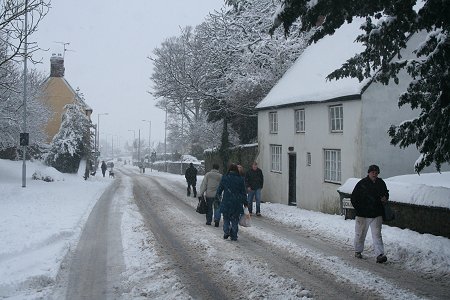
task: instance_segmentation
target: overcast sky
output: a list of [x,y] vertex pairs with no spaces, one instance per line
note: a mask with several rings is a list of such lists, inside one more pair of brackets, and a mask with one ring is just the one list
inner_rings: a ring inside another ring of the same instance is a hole
[[152,71],[151,61],[147,58],[166,38],[179,35],[181,27],[189,25],[194,26],[200,24],[209,12],[220,9],[223,5],[223,0],[104,0],[52,0],[52,8],[39,27],[39,31],[33,35],[32,40],[37,41],[40,47],[49,51],[36,53],[35,59],[42,57],[42,64],[37,68],[49,74],[50,70],[50,58],[53,53],[63,53],[63,43],[67,43],[65,55],[65,78],[75,90],[78,86],[84,94],[86,101],[93,109],[93,122],[97,123],[99,113],[109,113],[100,117],[100,135],[111,140],[111,136],[115,134],[114,143],[119,139],[122,146],[125,141],[132,142],[134,129],[137,138],[139,128],[141,132],[141,138],[148,142],[149,134],[149,123],[141,120],[150,120],[152,128],[151,135],[152,144],[156,141],[164,142],[164,112],[154,106],[156,101],[149,93],[152,84],[150,78]]

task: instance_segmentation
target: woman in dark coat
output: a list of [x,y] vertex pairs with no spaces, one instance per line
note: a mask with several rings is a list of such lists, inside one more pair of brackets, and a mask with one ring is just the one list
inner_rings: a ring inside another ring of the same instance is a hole
[[223,176],[217,189],[216,197],[220,197],[223,193],[220,210],[223,215],[223,220],[224,240],[231,236],[231,240],[235,241],[237,240],[238,226],[240,215],[243,214],[243,206],[247,206],[245,185],[244,178],[239,175],[239,171],[237,165],[231,163],[227,174]]

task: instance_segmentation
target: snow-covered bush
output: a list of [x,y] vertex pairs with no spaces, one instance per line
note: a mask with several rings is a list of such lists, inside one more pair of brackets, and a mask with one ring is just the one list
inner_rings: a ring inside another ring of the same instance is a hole
[[66,111],[63,115],[60,130],[54,137],[52,141],[50,150],[45,160],[45,163],[55,168],[62,173],[76,173],[81,159],[88,149],[86,149],[86,145],[89,143],[90,133],[89,129],[91,125],[89,120],[80,106],[76,104],[69,104],[65,106]]

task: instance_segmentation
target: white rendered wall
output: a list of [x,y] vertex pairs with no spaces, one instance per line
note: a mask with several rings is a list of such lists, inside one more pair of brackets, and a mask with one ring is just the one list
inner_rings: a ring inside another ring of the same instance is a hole
[[[341,183],[350,177],[355,177],[355,172],[361,168],[360,137],[360,100],[332,103],[318,103],[301,106],[278,109],[279,130],[278,134],[269,134],[268,111],[260,111],[258,115],[258,131],[260,151],[259,163],[264,173],[265,181],[263,192],[264,201],[276,202],[288,204],[288,153],[295,153],[297,158],[296,189],[297,206],[307,209],[328,212],[335,212],[339,206],[339,197],[336,191],[340,184],[324,182],[324,149],[341,149],[342,172]],[[328,106],[337,104],[343,104],[344,118],[344,133],[330,133],[329,127]],[[282,145],[282,173],[270,172],[270,144]],[[306,133],[295,133],[294,122],[294,109],[305,108]],[[307,166],[306,156],[307,152],[311,152],[311,166]],[[294,147],[293,151],[288,151],[289,147]]]

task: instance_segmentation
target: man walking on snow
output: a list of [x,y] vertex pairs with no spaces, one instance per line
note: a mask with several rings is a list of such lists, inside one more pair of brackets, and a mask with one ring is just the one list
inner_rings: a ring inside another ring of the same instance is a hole
[[264,180],[262,172],[258,167],[257,163],[253,162],[250,170],[248,170],[245,176],[245,182],[247,189],[248,197],[247,199],[248,203],[248,207],[250,214],[252,214],[253,206],[253,198],[257,199],[256,200],[256,215],[260,217],[261,190],[263,187],[263,182]]
[[387,261],[387,258],[384,254],[384,247],[381,232],[384,211],[383,207],[383,203],[387,202],[389,198],[389,192],[385,183],[382,179],[377,177],[381,169],[376,165],[371,165],[368,170],[368,175],[357,183],[351,195],[351,202],[356,211],[355,230],[355,238],[354,242],[355,246],[355,257],[362,258],[362,253],[364,249],[364,244],[367,232],[370,226],[373,243],[377,263],[383,263]]
[[208,209],[206,215],[206,225],[211,225],[214,212],[214,217],[215,227],[219,226],[221,216],[219,208],[220,204],[220,199],[216,198],[216,192],[222,177],[222,175],[219,171],[219,165],[215,163],[212,167],[211,172],[206,173],[201,184],[200,189],[200,196],[203,196],[204,192],[206,194],[205,196],[207,204]]
[[193,163],[190,163],[190,165],[187,169],[185,173],[185,177],[187,182],[187,196],[189,197],[191,193],[191,187],[192,185],[193,193],[193,197],[197,197],[196,185],[197,179],[197,170],[194,166]]

